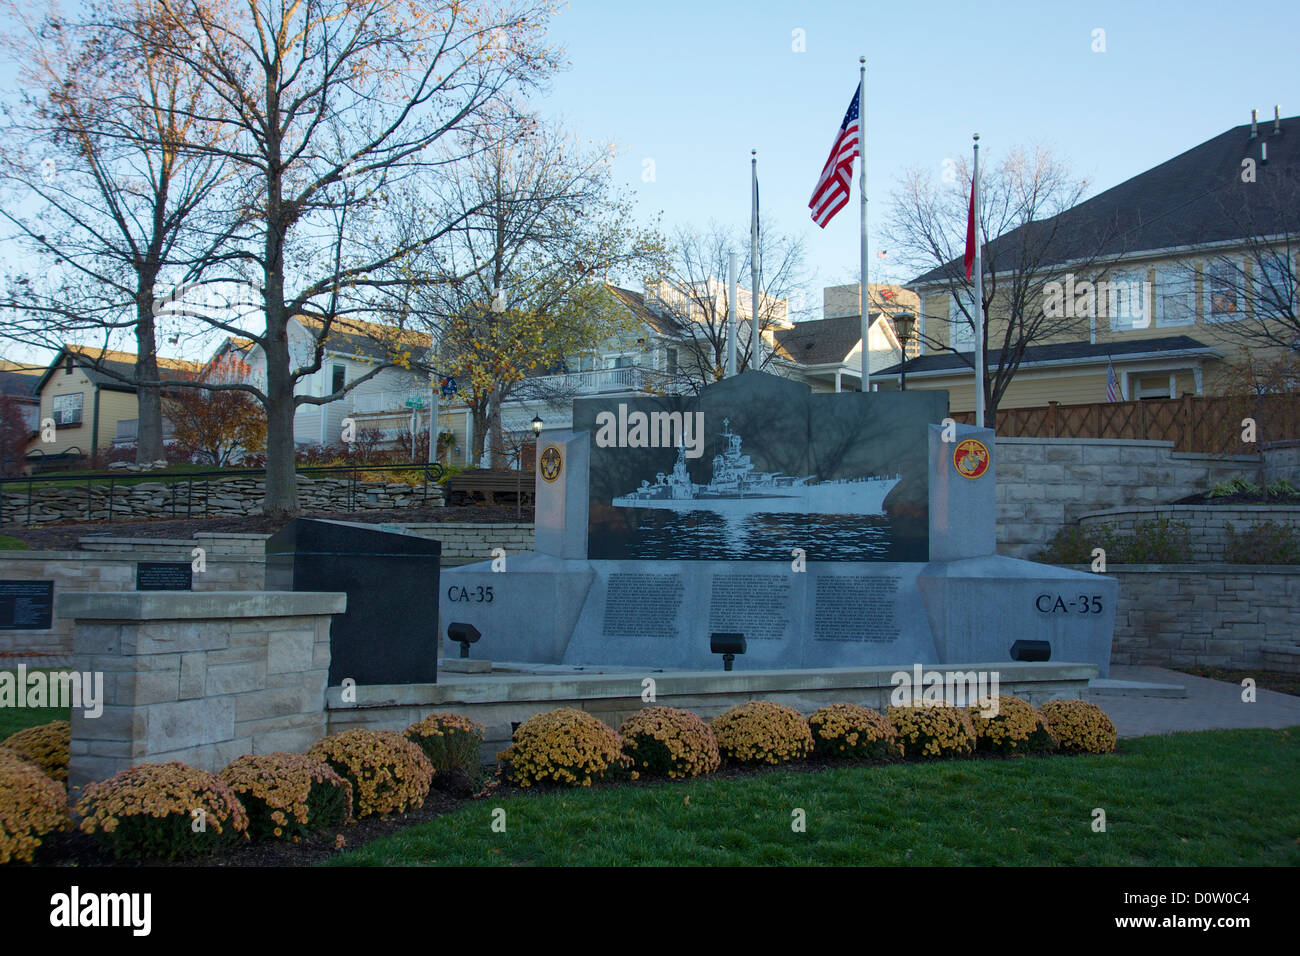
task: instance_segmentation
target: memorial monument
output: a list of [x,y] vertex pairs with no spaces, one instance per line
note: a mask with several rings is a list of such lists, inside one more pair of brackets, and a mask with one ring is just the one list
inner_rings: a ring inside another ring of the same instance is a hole
[[622,665],[652,668],[721,668],[711,651],[711,634],[744,634],[747,647],[736,669],[811,668],[1044,660],[1094,663],[1107,675],[1118,586],[1113,578],[996,555],[996,441],[991,429],[959,425],[947,418],[947,392],[812,393],[806,385],[763,373],[748,372],[708,387],[697,396],[588,398],[575,401],[572,430],[543,432],[538,444],[535,551],[445,570],[439,596],[441,621],[470,623],[483,634],[478,652],[497,661],[583,666]]

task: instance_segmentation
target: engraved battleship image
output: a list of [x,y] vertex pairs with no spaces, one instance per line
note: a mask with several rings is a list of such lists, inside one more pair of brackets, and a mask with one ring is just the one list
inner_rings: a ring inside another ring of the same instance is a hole
[[816,481],[816,476],[795,477],[773,472],[756,472],[749,456],[741,453],[741,436],[729,429],[729,419],[724,419],[722,436],[726,442],[726,450],[713,458],[713,477],[707,485],[692,482],[687,468],[684,448],[679,448],[677,460],[671,473],[656,473],[654,484],[644,479],[640,487],[629,494],[616,497],[610,502],[613,507],[663,509],[682,511],[702,510],[723,513],[778,513],[876,515],[884,514],[883,500],[901,479],[901,475]]

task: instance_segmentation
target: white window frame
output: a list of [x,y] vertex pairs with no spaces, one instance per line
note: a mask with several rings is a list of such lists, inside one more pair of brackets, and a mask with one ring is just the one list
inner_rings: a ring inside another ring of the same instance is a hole
[[[1152,304],[1149,300],[1147,284],[1149,280],[1146,270],[1116,272],[1109,274],[1105,281],[1125,290],[1124,296],[1117,296],[1119,307],[1115,314],[1111,312],[1109,291],[1106,296],[1104,305],[1110,330],[1117,332],[1151,328],[1152,322]],[[1138,296],[1144,299],[1141,319],[1133,315],[1133,302],[1131,293],[1136,286]],[[1100,300],[1097,304],[1099,312],[1103,306]]]
[[[1272,256],[1266,259],[1261,259],[1257,256],[1252,260],[1251,291],[1249,306],[1252,316],[1258,317],[1255,305],[1257,299],[1255,277],[1262,276],[1266,272],[1275,272],[1282,268],[1278,263],[1276,258]],[[1289,271],[1292,284],[1292,298],[1294,299],[1297,290],[1295,287],[1297,276],[1294,263]],[[1289,310],[1294,308],[1294,301],[1285,304]],[[1266,284],[1261,281],[1260,285],[1266,288]],[[1267,304],[1272,307],[1272,301]],[[1271,301],[1271,292],[1268,294]],[[1281,278],[1285,279],[1285,273]]]
[[[66,393],[53,396],[51,403],[51,413],[56,425],[75,427],[79,426],[84,422],[85,400],[85,394],[81,392],[75,393]],[[77,399],[77,416],[75,420],[66,419],[60,409],[60,400]]]
[[949,347],[958,352],[975,349],[975,343],[973,323],[973,315],[969,325],[960,303],[964,301],[969,312],[975,312],[973,289],[970,293],[964,291],[949,297]]
[[[1155,307],[1155,323],[1157,327],[1172,327],[1191,326],[1196,324],[1196,295],[1194,278],[1188,266],[1184,265],[1157,267],[1154,289]],[[1171,317],[1167,314],[1166,301],[1183,298],[1187,313],[1186,318]]]
[[[1206,323],[1221,323],[1241,321],[1246,318],[1246,297],[1244,291],[1245,282],[1240,281],[1244,276],[1245,265],[1244,260],[1234,259],[1230,265],[1220,260],[1212,260],[1205,263],[1201,269],[1202,313]],[[1219,271],[1236,272],[1237,279],[1232,280],[1237,287],[1233,292],[1236,298],[1236,309],[1232,312],[1226,312],[1216,316],[1213,311],[1213,284],[1212,273]]]

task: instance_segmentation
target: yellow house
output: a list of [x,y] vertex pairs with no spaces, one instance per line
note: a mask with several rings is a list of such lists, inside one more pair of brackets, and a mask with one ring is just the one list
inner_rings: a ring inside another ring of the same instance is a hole
[[[1300,168],[1300,117],[1276,118],[1272,123],[1240,125],[1063,213],[1045,229],[1061,237],[1046,256],[1040,251],[1031,277],[1019,263],[1033,245],[1023,226],[985,244],[985,289],[996,289],[987,309],[989,378],[1014,349],[1003,350],[1010,314],[1005,288],[1018,285],[1029,322],[1040,322],[1049,332],[1031,337],[998,407],[1009,408],[1220,394],[1242,388],[1245,361],[1270,361],[1297,350],[1300,340],[1287,348],[1295,322],[1299,193],[1293,187]],[[916,330],[921,342],[920,356],[881,370],[879,388],[912,388],[949,390],[951,410],[966,413],[975,408],[971,288],[959,258],[909,282],[921,302]],[[1293,189],[1282,193],[1276,184],[1289,182]]]
[[[41,424],[53,426],[52,433],[47,429],[36,435],[28,446],[27,459],[31,465],[48,456],[82,457],[89,458],[111,446],[121,427],[133,437],[133,427],[138,418],[136,387],[130,380],[134,377],[137,355],[130,353],[73,345],[64,345],[36,384],[35,390],[39,397]],[[201,368],[199,363],[158,356],[160,375],[164,380],[193,375]]]

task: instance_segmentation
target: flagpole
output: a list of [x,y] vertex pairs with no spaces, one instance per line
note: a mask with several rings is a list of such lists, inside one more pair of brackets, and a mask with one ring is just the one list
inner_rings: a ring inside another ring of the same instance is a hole
[[865,55],[860,60],[860,78],[858,111],[860,155],[859,159],[860,185],[860,305],[861,319],[860,324],[861,346],[861,386],[863,392],[870,392],[869,350],[868,345],[869,306],[868,277],[868,245],[866,169],[865,110]]
[[751,149],[752,192],[751,243],[751,302],[752,324],[750,369],[758,371],[760,362],[760,340],[758,270],[759,225],[758,190],[756,168],[756,149]]
[[732,252],[729,255],[729,294],[727,320],[727,361],[726,374],[728,378],[736,376],[737,354],[737,346],[736,341],[737,327],[738,266],[736,253]]
[[986,370],[984,356],[984,308],[982,298],[982,233],[980,219],[981,206],[979,160],[979,133],[973,135],[974,144],[973,181],[973,213],[975,234],[974,251],[974,296],[976,316],[974,332],[975,348],[975,375],[976,407],[975,422],[976,427],[985,427],[985,395],[984,380]]

